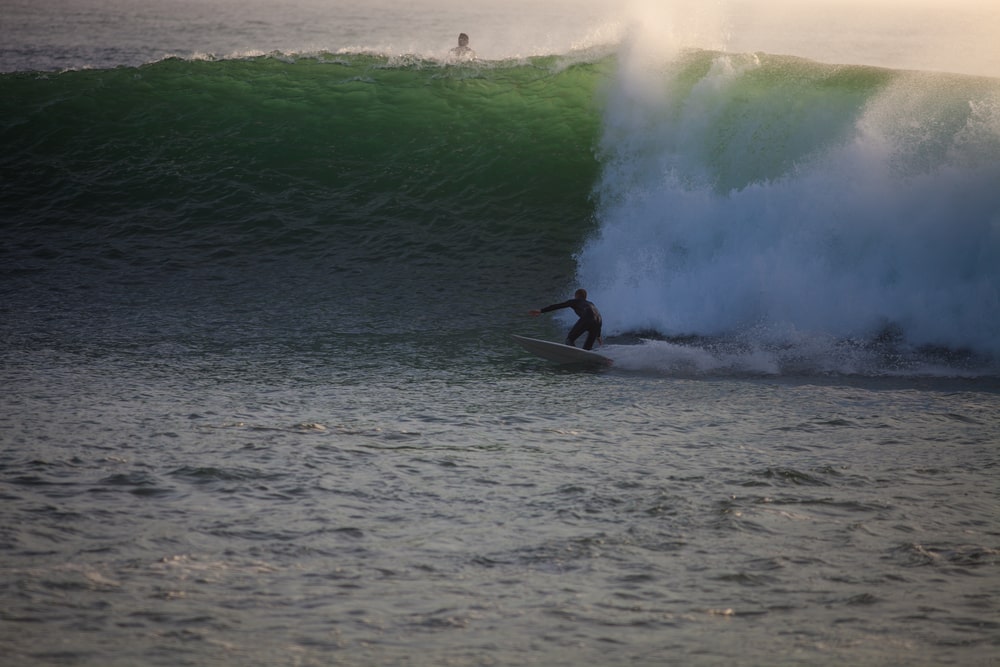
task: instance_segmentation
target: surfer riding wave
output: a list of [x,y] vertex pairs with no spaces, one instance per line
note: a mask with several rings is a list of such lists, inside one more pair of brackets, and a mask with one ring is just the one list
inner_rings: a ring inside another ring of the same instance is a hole
[[579,318],[567,335],[565,344],[569,346],[575,346],[576,339],[585,332],[588,334],[583,345],[583,350],[591,350],[596,340],[604,344],[601,336],[602,328],[602,319],[599,311],[593,303],[587,300],[587,292],[583,288],[576,290],[574,298],[561,303],[553,304],[540,309],[529,310],[529,315],[534,316],[565,308],[572,308]]

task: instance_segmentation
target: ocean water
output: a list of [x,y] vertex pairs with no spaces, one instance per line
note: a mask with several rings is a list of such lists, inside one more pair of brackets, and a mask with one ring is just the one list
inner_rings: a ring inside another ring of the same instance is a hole
[[[1000,84],[996,10],[972,4],[826,2],[808,11],[786,3],[467,3],[45,1],[6,1],[0,21],[0,665],[994,665],[1000,662]],[[559,341],[572,319],[526,317],[527,310],[564,299],[583,285],[604,313],[608,370],[553,366],[512,344],[511,332]],[[448,56],[459,31],[468,31],[478,59],[458,62]]]

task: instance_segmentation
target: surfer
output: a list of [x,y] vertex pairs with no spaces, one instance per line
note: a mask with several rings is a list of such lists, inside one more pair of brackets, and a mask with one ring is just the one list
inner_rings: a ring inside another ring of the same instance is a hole
[[543,313],[565,308],[572,308],[579,318],[567,335],[565,345],[575,346],[575,341],[584,331],[588,334],[583,346],[584,350],[591,350],[595,341],[600,341],[603,345],[603,340],[601,336],[602,328],[602,318],[596,306],[591,302],[587,300],[587,291],[581,288],[576,291],[573,299],[560,303],[550,305],[540,309],[529,310],[529,315],[537,316]]
[[475,59],[475,52],[468,46],[469,42],[469,36],[465,33],[460,33],[458,40],[458,46],[451,49],[452,58],[460,60],[468,60]]

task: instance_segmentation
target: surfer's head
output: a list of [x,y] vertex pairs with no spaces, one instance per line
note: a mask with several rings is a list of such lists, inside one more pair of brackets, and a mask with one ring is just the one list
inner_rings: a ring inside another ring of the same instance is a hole
[[587,297],[587,292],[585,289],[581,288],[576,290],[575,294],[575,298],[582,299],[586,299]]
[[468,35],[464,33],[460,33],[458,40],[458,45],[461,47],[468,46],[469,40]]

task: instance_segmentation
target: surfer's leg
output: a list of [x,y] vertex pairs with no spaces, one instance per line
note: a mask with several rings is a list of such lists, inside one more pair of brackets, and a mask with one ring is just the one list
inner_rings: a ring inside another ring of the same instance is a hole
[[587,329],[588,335],[584,344],[583,349],[587,350],[591,350],[594,344],[600,337],[602,327],[599,325],[595,325]]
[[582,321],[578,321],[571,329],[567,335],[565,344],[571,346],[575,346],[575,341],[586,329],[586,325]]

